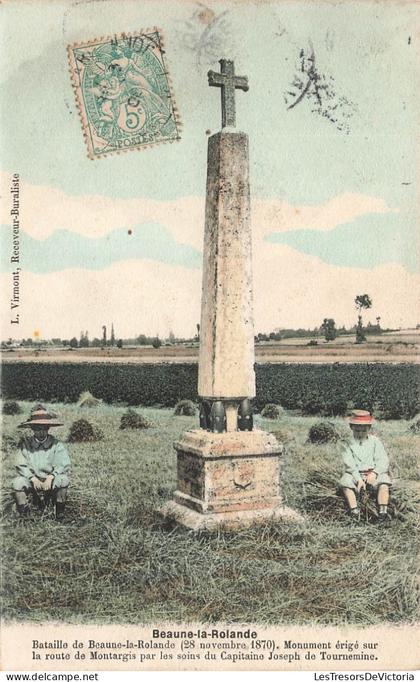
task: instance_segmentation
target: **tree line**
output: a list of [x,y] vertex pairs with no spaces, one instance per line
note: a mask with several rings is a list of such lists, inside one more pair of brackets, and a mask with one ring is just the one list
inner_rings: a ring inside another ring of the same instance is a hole
[[[369,323],[363,327],[362,311],[370,309],[372,305],[372,298],[367,294],[360,294],[355,297],[354,302],[357,313],[357,322],[352,328],[348,329],[344,326],[337,328],[334,318],[324,318],[320,326],[313,329],[283,329],[255,335],[255,342],[279,341],[289,338],[310,338],[310,344],[317,345],[315,337],[323,335],[327,342],[336,340],[337,336],[355,333],[355,343],[365,343],[367,334],[372,333],[379,333],[383,331],[380,326],[380,316],[376,317],[376,324]],[[88,331],[81,331],[79,338],[75,336],[70,339],[52,338],[50,343],[74,349],[93,347],[99,348],[114,347],[121,348],[125,345],[133,346],[151,346],[158,348],[163,345],[168,345],[192,343],[198,343],[200,339],[200,324],[196,324],[197,332],[192,338],[177,338],[171,330],[168,337],[162,340],[158,334],[152,336],[144,334],[140,334],[133,338],[124,339],[116,337],[113,323],[108,337],[106,324],[102,326],[102,336],[89,339]],[[37,346],[40,342],[29,338],[21,340],[21,346]],[[13,339],[9,339],[8,343],[2,345],[7,346]]]

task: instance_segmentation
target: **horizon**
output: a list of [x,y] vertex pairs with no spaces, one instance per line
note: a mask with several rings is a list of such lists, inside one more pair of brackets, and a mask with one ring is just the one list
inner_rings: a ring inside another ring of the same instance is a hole
[[[99,346],[117,346],[118,341],[135,345],[152,345],[153,340],[158,339],[162,342],[171,342],[174,346],[178,343],[193,342],[199,343],[200,339],[196,336],[177,336],[171,341],[171,332],[166,336],[160,336],[159,334],[151,335],[140,333],[135,336],[123,337],[116,335],[113,344],[108,337],[105,343],[100,343]],[[315,335],[319,337],[324,337],[324,333],[320,327],[312,328],[284,328],[261,332],[257,331],[254,335],[256,342],[273,342],[289,339],[293,339],[293,333],[296,333],[297,337],[305,335]],[[32,342],[27,346],[46,343],[56,345],[59,343],[68,345],[72,339],[77,339],[78,345],[82,336],[73,334],[70,338],[62,337],[36,338],[28,337],[8,337],[8,340],[0,339],[0,344],[4,345],[11,342]],[[368,323],[362,327],[365,331],[373,328],[372,336],[377,335],[399,332],[420,332],[420,323],[414,327],[400,328],[386,328],[378,327]],[[336,326],[337,336],[354,336],[356,332],[356,324],[351,327],[340,326]],[[103,342],[100,336],[90,336],[89,329],[82,333],[84,337],[87,332],[88,347],[93,347],[91,342],[96,341]],[[282,339],[258,339],[259,335],[267,337],[273,333],[280,336],[283,332],[288,334]],[[138,338],[144,337],[151,342],[144,344],[138,343]],[[334,343],[332,339],[328,344]]]

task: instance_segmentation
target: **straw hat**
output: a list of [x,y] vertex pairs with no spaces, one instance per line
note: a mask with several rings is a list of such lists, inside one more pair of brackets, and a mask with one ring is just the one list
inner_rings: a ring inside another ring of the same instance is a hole
[[45,407],[41,405],[37,405],[31,412],[29,418],[23,423],[19,424],[19,428],[27,427],[31,427],[35,425],[47,427],[62,426],[64,423],[59,421],[54,414],[48,412]]
[[350,417],[349,422],[350,425],[354,424],[357,425],[370,425],[373,423],[374,419],[370,412],[365,410],[353,410]]

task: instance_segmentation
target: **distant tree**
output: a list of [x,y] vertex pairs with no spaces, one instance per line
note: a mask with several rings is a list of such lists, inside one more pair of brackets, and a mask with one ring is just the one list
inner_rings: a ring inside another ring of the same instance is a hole
[[80,348],[84,348],[89,347],[89,345],[88,332],[86,331],[85,333],[81,332],[81,338],[80,336],[79,346]]
[[364,295],[360,295],[356,296],[355,301],[355,305],[357,309],[359,312],[359,314],[362,309],[368,309],[372,307],[372,300],[368,294],[362,294]]
[[196,325],[197,331],[197,335],[196,333],[195,339],[196,341],[200,341],[200,325],[198,322]]
[[65,347],[69,345],[69,341],[66,339],[65,338],[62,342],[62,345]]
[[372,306],[372,300],[368,294],[362,294],[355,297],[355,306],[358,312],[358,321],[356,329],[356,343],[363,343],[366,339],[363,328],[362,315],[360,311],[370,309]]
[[175,342],[175,336],[172,330],[169,331],[168,341],[172,344],[176,343]]
[[358,317],[358,323],[356,329],[356,343],[358,344],[362,343],[366,341],[366,336],[363,329],[362,318],[360,314]]
[[379,316],[376,317],[377,327],[379,331],[380,329],[380,323],[381,317]]
[[111,346],[115,346],[115,339],[114,326],[112,322],[111,329],[110,344]]
[[78,346],[78,341],[76,337],[73,337],[69,342],[70,347],[73,348],[77,348]]
[[102,343],[101,339],[100,339],[96,337],[93,340],[92,338],[91,345],[93,347],[101,347]]
[[161,347],[162,343],[158,336],[157,337],[153,339],[152,346],[157,349]]
[[321,328],[324,334],[325,339],[327,342],[335,340],[337,336],[337,332],[334,319],[330,318],[324,318]]
[[137,338],[136,340],[139,345],[148,345],[150,342],[147,336],[143,334],[140,334]]
[[117,347],[121,349],[123,346],[123,341],[122,339],[118,339],[117,343]]
[[106,325],[103,325],[102,328],[103,334],[102,341],[102,345],[105,346],[107,345],[107,332]]

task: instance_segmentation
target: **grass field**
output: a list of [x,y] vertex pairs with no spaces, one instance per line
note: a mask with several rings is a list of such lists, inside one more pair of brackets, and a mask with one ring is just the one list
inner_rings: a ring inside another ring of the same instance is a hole
[[[66,524],[57,524],[49,512],[36,516],[33,523],[19,524],[8,488],[13,472],[12,456],[21,432],[16,428],[23,416],[4,417],[3,434],[3,616],[7,621],[61,621],[77,623],[144,623],[160,621],[240,622],[312,624],[367,624],[411,622],[417,618],[419,580],[416,576],[418,541],[418,510],[420,478],[418,464],[419,437],[410,432],[407,420],[378,423],[377,430],[391,456],[397,514],[388,529],[368,523],[356,527],[349,525],[342,499],[336,494],[335,483],[341,472],[339,444],[319,446],[307,444],[308,429],[317,419],[286,414],[276,421],[257,419],[259,426],[279,433],[286,446],[283,470],[283,489],[287,504],[302,511],[306,521],[299,526],[277,523],[233,533],[195,534],[161,520],[156,510],[170,497],[176,486],[176,459],[172,444],[185,429],[196,427],[196,417],[174,417],[171,409],[140,409],[156,426],[142,431],[118,429],[124,408],[104,405],[82,410],[74,405],[53,405],[65,419],[66,427],[55,430],[60,438],[66,439],[71,422],[82,415],[104,431],[103,441],[69,445],[73,468]],[[21,403],[25,416],[34,403]],[[345,420],[333,419],[342,430]]]

